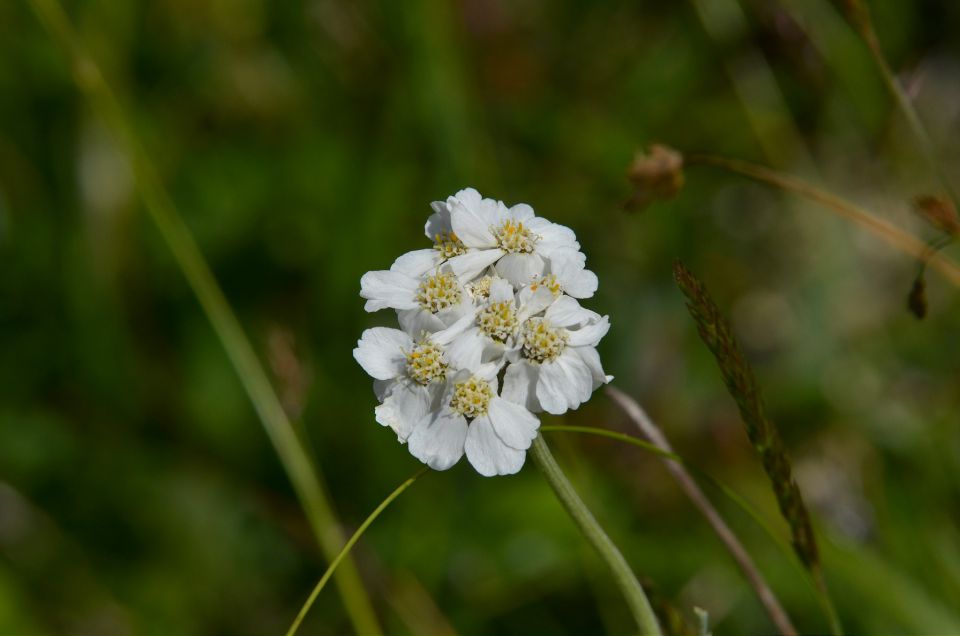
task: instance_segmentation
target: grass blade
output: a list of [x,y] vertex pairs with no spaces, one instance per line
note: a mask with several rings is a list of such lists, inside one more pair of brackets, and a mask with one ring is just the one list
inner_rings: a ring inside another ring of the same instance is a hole
[[[153,165],[134,132],[123,109],[94,60],[86,50],[58,0],[30,0],[34,11],[51,36],[63,49],[72,65],[75,81],[93,109],[112,133],[129,162],[143,202],[176,260],[228,355],[291,481],[326,558],[333,559],[343,543],[343,537],[321,477],[291,425],[260,361],[188,229],[178,214]],[[347,611],[357,631],[364,634],[381,634],[376,616],[354,565],[348,561],[340,571],[337,580]]]
[[354,533],[331,562],[327,569],[310,594],[288,630],[285,636],[294,636],[312,605],[342,561],[346,558],[350,551],[366,530],[387,507],[421,476],[427,472],[428,468],[424,467],[405,481],[381,502]]
[[[728,390],[738,407],[748,438],[759,456],[773,489],[779,508],[791,531],[791,543],[799,559],[809,571],[825,600],[829,599],[822,571],[818,548],[810,516],[792,472],[791,463],[778,430],[765,414],[759,387],[752,370],[728,324],[701,281],[678,260],[674,268],[675,280],[687,299],[687,307],[696,324],[701,339],[715,357]],[[831,604],[831,628],[836,633],[843,632]]]

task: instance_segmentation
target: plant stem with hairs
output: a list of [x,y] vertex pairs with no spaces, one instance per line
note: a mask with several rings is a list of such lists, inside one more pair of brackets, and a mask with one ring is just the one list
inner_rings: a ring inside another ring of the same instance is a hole
[[641,585],[620,551],[599,524],[586,506],[556,462],[542,436],[538,436],[531,445],[530,453],[561,503],[585,537],[593,546],[610,569],[643,636],[661,636],[661,630],[649,601]]
[[[682,464],[675,459],[667,457],[663,459],[664,464],[675,480],[693,504],[706,519],[745,576],[773,623],[783,636],[795,636],[797,631],[774,593],[742,544]],[[672,454],[673,450],[665,436],[637,402],[628,395],[612,386],[608,386],[605,391],[617,403],[651,443],[663,452]]]

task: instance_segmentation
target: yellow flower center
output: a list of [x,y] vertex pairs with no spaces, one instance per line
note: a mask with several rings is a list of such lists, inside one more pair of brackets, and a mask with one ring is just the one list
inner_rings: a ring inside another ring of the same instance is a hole
[[533,252],[535,243],[538,237],[531,232],[523,223],[508,219],[501,224],[500,227],[495,229],[494,233],[499,247],[509,253],[529,253]]
[[447,365],[443,360],[441,348],[428,340],[424,339],[407,354],[407,374],[415,381],[422,385],[428,385],[431,381],[444,379],[447,369]]
[[530,286],[531,291],[536,292],[541,286],[550,290],[554,297],[558,297],[562,292],[562,288],[556,276],[552,274],[541,277],[535,277]]
[[456,235],[453,231],[442,231],[434,236],[434,249],[438,250],[444,259],[449,259],[462,254],[466,253],[467,249],[463,243]]
[[467,285],[467,288],[471,296],[476,300],[485,300],[489,298],[491,285],[493,277],[486,275]]
[[515,331],[518,323],[513,301],[504,301],[490,304],[479,312],[477,322],[480,330],[491,338],[503,343]]
[[449,272],[442,272],[426,278],[420,284],[416,299],[423,308],[435,313],[456,306],[460,301],[462,292],[455,275]]
[[524,341],[523,348],[523,354],[525,358],[537,363],[547,362],[556,359],[563,351],[566,346],[569,336],[565,329],[551,327],[548,320],[544,318],[531,318],[525,322],[522,328]]
[[491,399],[493,395],[493,391],[489,383],[475,377],[471,377],[466,381],[455,385],[453,397],[450,404],[451,408],[458,413],[470,419],[486,414]]

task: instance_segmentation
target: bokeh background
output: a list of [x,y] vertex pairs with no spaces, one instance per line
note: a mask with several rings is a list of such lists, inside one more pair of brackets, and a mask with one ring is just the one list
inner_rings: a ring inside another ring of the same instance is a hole
[[[904,307],[917,264],[827,211],[712,168],[691,168],[678,198],[628,215],[626,171],[635,150],[652,141],[759,161],[821,183],[927,240],[937,235],[910,215],[909,198],[938,188],[862,44],[835,6],[824,0],[692,0],[688,2],[233,0],[89,0],[66,5],[71,18],[118,93],[143,144],[234,307],[321,468],[347,532],[420,465],[374,419],[371,383],[350,355],[361,330],[392,319],[363,313],[358,280],[366,270],[387,268],[398,253],[428,245],[421,231],[431,202],[468,185],[509,203],[528,202],[541,214],[575,229],[602,286],[589,305],[613,320],[600,352],[617,386],[642,401],[685,458],[736,489],[760,510],[777,536],[787,536],[767,483],[711,358],[700,343],[670,276],[673,259],[680,257],[705,280],[742,340],[795,461],[801,486],[819,522],[826,577],[850,633],[947,633],[960,623],[960,439],[960,295],[935,274],[928,276],[929,316],[918,322]],[[126,160],[102,121],[76,89],[67,60],[23,0],[0,4],[0,634],[282,634],[325,567],[288,481],[228,359],[140,200]],[[421,480],[376,522],[354,553],[388,633],[537,634],[629,633],[632,623],[615,586],[532,466],[509,478],[482,479],[464,463]],[[654,456],[607,440],[555,433],[547,441],[636,571],[685,614],[705,607],[717,634],[769,633],[772,627],[732,562]],[[937,142],[948,173],[960,176],[960,4],[946,0],[872,2],[881,41]],[[803,632],[824,632],[828,625],[794,560],[738,508],[709,486],[706,490],[740,534]],[[335,587],[329,587],[310,614],[302,633],[345,634],[352,630]],[[543,420],[636,431],[600,391],[577,413]]]

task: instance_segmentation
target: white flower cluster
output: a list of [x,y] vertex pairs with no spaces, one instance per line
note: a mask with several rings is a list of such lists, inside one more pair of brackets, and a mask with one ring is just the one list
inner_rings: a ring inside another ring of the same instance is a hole
[[540,425],[536,412],[561,414],[584,403],[598,386],[613,379],[604,373],[595,347],[609,329],[609,318],[583,308],[576,299],[590,298],[597,289],[597,277],[585,267],[585,258],[572,230],[536,216],[528,204],[509,207],[468,188],[442,202],[436,202],[424,229],[434,247],[405,253],[386,271],[370,271],[361,278],[361,293],[369,312],[387,308],[396,309],[401,329],[378,327],[364,331],[353,356],[375,380],[374,389],[381,404],[375,410],[377,422],[392,428],[414,456],[438,471],[450,468],[465,454],[473,467],[485,477],[519,472]]

